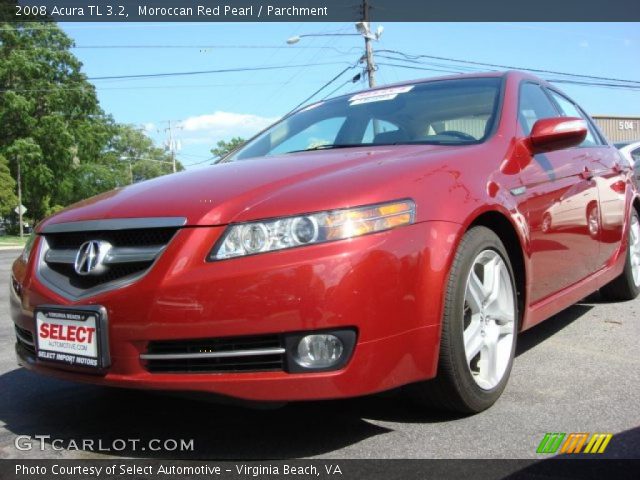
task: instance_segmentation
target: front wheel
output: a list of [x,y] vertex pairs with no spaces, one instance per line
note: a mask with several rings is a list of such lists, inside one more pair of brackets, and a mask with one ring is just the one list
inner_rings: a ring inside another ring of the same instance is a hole
[[477,413],[493,405],[503,392],[509,377],[515,353],[518,314],[513,271],[506,250],[497,235],[487,227],[479,226],[471,229],[466,233],[456,253],[447,286],[443,319],[438,374],[434,380],[410,386],[414,396],[424,402],[438,407],[463,413]]
[[640,221],[637,211],[632,207],[629,226],[628,241],[629,246],[625,263],[624,269],[621,275],[600,289],[601,294],[605,299],[615,301],[625,301],[635,299],[640,292]]

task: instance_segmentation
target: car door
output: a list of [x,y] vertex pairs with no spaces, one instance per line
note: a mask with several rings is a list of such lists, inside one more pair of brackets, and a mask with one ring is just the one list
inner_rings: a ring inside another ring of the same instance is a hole
[[623,164],[619,152],[612,146],[607,145],[601,138],[588,116],[572,101],[557,91],[549,89],[551,97],[564,116],[574,117],[579,116],[585,119],[589,127],[589,132],[582,146],[587,156],[587,165],[596,184],[598,190],[599,204],[599,211],[596,215],[589,218],[590,230],[596,230],[600,246],[596,264],[597,268],[604,266],[611,257],[618,249],[622,240],[625,217],[625,200],[627,184],[626,180],[628,167]]
[[[519,207],[526,216],[530,233],[530,255],[532,274],[531,301],[536,302],[579,281],[595,271],[599,246],[597,237],[590,233],[588,226],[589,215],[593,215],[593,209],[597,212],[598,198],[596,183],[588,171],[589,161],[585,148],[575,147],[536,155],[528,158],[520,173],[522,186],[519,190]],[[520,88],[519,111],[519,130],[521,135],[528,136],[535,122],[540,119],[560,116],[560,112],[542,87],[534,82],[524,82]]]

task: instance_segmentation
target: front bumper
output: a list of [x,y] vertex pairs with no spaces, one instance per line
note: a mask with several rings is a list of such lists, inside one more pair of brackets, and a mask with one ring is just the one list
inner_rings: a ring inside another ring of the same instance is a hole
[[[222,227],[181,229],[148,274],[133,284],[76,302],[63,298],[42,285],[33,273],[33,259],[28,266],[17,260],[12,271],[21,288],[20,296],[14,291],[11,296],[11,315],[17,327],[34,333],[33,309],[41,304],[105,306],[109,320],[109,350],[112,365],[99,375],[50,366],[37,361],[32,353],[20,345],[16,347],[19,363],[29,369],[69,380],[132,388],[210,392],[248,400],[279,401],[338,398],[367,394],[434,377],[437,366],[443,288],[460,226],[449,222],[426,222],[348,240],[211,263],[204,261],[211,247],[223,231]],[[358,331],[357,342],[349,362],[339,371],[290,373],[281,371],[230,373],[151,373],[140,358],[150,341],[233,337],[351,328]]]

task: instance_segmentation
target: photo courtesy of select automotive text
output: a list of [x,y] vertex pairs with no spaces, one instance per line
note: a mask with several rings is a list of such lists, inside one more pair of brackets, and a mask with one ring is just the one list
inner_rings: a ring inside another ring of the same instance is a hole
[[356,480],[640,479],[640,3],[636,0],[449,0],[0,0],[0,480],[285,479]]

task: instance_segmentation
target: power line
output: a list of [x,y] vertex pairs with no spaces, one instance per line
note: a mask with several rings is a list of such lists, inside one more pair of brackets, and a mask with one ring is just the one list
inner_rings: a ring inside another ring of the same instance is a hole
[[396,64],[383,62],[379,62],[378,65],[395,67],[416,70],[427,71],[431,71],[445,73],[462,74],[466,72],[449,70],[438,69],[426,67],[421,67],[410,65]]
[[215,159],[216,158],[215,156],[211,156],[211,157],[201,161],[189,164],[187,165],[190,167],[200,165]]
[[325,99],[330,97],[336,93],[338,91],[348,84],[358,82],[361,78],[361,74],[357,74],[357,75],[341,84],[322,98],[322,100],[326,100]]
[[[68,48],[74,50],[97,49],[95,50],[120,49],[136,49],[140,50],[151,49],[202,50],[223,50],[227,49],[234,50],[240,49],[285,50],[322,50],[333,51],[341,55],[345,55],[352,54],[354,50],[360,50],[360,47],[352,47],[344,49],[332,46],[295,46],[289,45],[285,46],[279,45],[233,45],[225,44],[203,45],[194,44],[190,45],[166,44],[158,44],[120,45],[115,44],[111,45],[73,45]],[[59,51],[59,48],[47,47],[38,46],[40,47],[11,47],[15,51],[23,51],[46,50]]]
[[297,105],[286,114],[285,117],[295,111],[301,106],[310,100],[323,90],[333,83],[345,73],[349,70],[355,68],[356,65],[351,65],[347,67],[341,71],[339,73],[313,93]]
[[629,85],[609,83],[583,81],[566,79],[546,79],[547,82],[569,84],[585,86],[596,86],[601,87],[612,88],[625,89],[635,91],[640,91],[640,85]]
[[[296,80],[304,70],[303,68],[296,70],[283,85],[275,89],[271,95],[274,96],[278,94],[289,84],[290,84]],[[326,48],[332,48],[328,46],[332,43],[332,39],[329,37],[313,37],[309,40],[311,43],[310,47],[314,46],[317,38],[323,38],[323,42],[322,45],[316,45],[317,47]],[[314,60],[318,62],[324,52],[321,51],[319,55],[314,55],[307,60],[308,61]],[[302,51],[298,51],[292,58],[289,62],[292,62],[301,56]],[[329,28],[321,29],[320,33],[328,33]],[[342,32],[346,31],[348,27],[344,27],[338,31]],[[351,52],[354,48],[354,46],[348,51]],[[356,50],[360,49],[355,48]]]
[[[244,87],[269,86],[278,85],[283,85],[287,82],[257,82],[255,83],[223,83],[201,84],[181,84],[159,85],[115,86],[112,87],[108,86],[89,84],[81,86],[65,86],[61,84],[55,87],[43,88],[18,88],[0,89],[0,92],[20,92],[31,93],[46,92],[69,91],[85,91],[93,89],[100,90],[147,90],[178,89],[182,88],[189,89],[203,88],[224,87],[231,87],[235,88]],[[298,84],[309,84],[316,85],[316,82],[298,82]]]
[[[463,60],[447,57],[436,56],[423,54],[415,55],[407,54],[401,51],[385,49],[377,51],[400,55],[408,59],[412,59],[427,58],[452,62],[489,67],[493,67],[502,69],[517,70],[524,70],[539,73],[568,76],[578,78],[585,78],[595,80],[599,80],[621,82],[636,84],[640,85],[640,81],[607,77],[603,77],[583,74],[579,74],[532,68],[499,64],[487,63],[468,60]],[[402,59],[394,59],[398,60]]]
[[197,71],[174,72],[143,74],[106,76],[94,77],[88,77],[87,80],[113,80],[124,79],[147,78],[157,78],[179,76],[188,76],[219,73],[229,73],[287,69],[293,68],[322,66],[331,65],[342,64],[347,62],[327,62],[323,63],[313,63],[298,65],[278,65],[259,67],[243,67],[224,69]]
[[[589,86],[609,88],[625,89],[631,91],[640,91],[640,85],[631,85],[608,83],[583,81],[567,79],[544,79],[551,83],[561,83],[578,85],[583,86]],[[411,65],[396,64],[383,62],[379,62],[378,65],[416,70],[429,71],[435,71],[447,73],[461,74],[466,72],[440,70],[426,67],[422,67]]]
[[454,65],[443,63],[422,61],[418,60],[408,59],[395,57],[382,54],[377,54],[377,58],[382,58],[394,61],[399,61],[412,64],[434,66],[439,68],[446,69],[456,68],[459,70],[441,70],[445,72],[456,73],[463,73],[466,71],[471,72],[486,71],[486,68],[481,68],[470,66]]
[[206,155],[202,155],[183,153],[181,151],[180,156],[183,156],[195,158],[203,158],[210,159],[210,157]]
[[317,49],[324,50],[332,50],[342,54],[347,54],[358,47],[353,47],[347,50],[329,46],[308,46],[276,45],[251,45],[207,44],[202,45],[154,44],[141,44],[137,45],[76,45],[69,48],[75,49],[265,49],[288,50],[313,50]]

